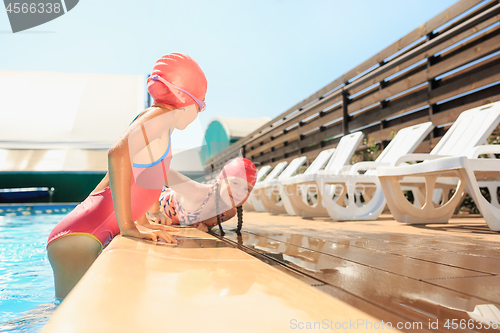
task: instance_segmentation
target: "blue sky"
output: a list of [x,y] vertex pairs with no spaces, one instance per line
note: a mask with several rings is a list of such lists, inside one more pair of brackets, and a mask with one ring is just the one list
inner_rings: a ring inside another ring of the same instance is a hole
[[184,52],[197,60],[208,78],[207,109],[201,120],[205,126],[212,116],[235,117],[275,117],[414,29],[456,2],[452,0],[378,0],[328,1],[262,0],[252,1],[152,0],[114,1],[81,0],[73,10],[55,20],[23,32],[12,34],[6,12],[0,10],[0,69],[9,70],[47,71],[77,73],[136,74],[147,75],[159,56],[172,52]]

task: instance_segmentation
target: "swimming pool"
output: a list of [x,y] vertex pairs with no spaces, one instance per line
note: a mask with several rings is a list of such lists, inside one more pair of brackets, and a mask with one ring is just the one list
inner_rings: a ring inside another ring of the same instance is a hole
[[48,236],[54,225],[68,212],[76,205],[41,205],[39,206],[0,206],[0,332],[39,332],[56,307],[54,293],[52,270],[48,261],[45,248]]

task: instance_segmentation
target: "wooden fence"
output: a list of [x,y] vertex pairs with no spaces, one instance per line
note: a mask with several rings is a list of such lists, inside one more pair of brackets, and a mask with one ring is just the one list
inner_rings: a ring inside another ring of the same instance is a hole
[[369,138],[384,145],[390,140],[392,132],[408,126],[432,120],[436,128],[417,150],[428,153],[463,110],[500,100],[500,0],[461,0],[363,63],[343,75],[204,163],[206,172],[219,168],[229,159],[237,155],[241,150],[244,156],[258,163],[274,165],[281,161],[305,155],[311,160],[322,150],[328,147],[335,147],[342,136],[348,133],[361,130]]

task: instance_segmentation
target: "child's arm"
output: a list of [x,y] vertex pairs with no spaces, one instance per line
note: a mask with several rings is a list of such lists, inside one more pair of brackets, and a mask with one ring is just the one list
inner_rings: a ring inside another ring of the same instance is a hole
[[195,196],[199,195],[200,197],[204,195],[204,190],[207,186],[207,185],[199,183],[171,168],[170,168],[168,172],[166,185],[173,190],[180,196],[185,196],[190,198],[190,200],[195,201],[200,200]]
[[[217,226],[217,216],[210,218],[198,223],[192,225],[192,227],[194,227],[205,232],[209,230],[215,226]],[[235,208],[233,208],[225,212],[222,223],[227,221],[229,220],[236,215],[236,211],[237,212]]]
[[169,226],[173,224],[173,221],[160,209],[160,205],[158,200],[157,200],[144,216],[148,224],[156,224],[167,225]]
[[[132,149],[132,153],[136,152],[143,148],[139,144],[133,147],[129,147],[129,137],[133,130],[139,128],[145,121],[154,117],[156,112],[151,112],[147,117],[145,116],[136,120],[108,151],[108,161],[109,181],[117,220],[121,234],[139,238],[146,238],[155,241],[160,237],[167,242],[176,242],[174,238],[164,231],[168,228],[158,224],[158,228],[163,230],[139,231],[132,218],[131,203],[131,192],[130,194],[132,172],[130,156],[130,149]],[[161,131],[159,127],[154,131],[149,131],[148,134],[152,133],[153,139],[157,136],[161,136]],[[156,110],[157,114],[162,110]]]

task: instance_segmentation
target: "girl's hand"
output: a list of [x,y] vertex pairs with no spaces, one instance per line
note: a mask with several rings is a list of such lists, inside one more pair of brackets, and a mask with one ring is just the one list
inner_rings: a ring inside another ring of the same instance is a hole
[[129,236],[142,239],[149,239],[155,242],[159,239],[163,239],[167,243],[171,243],[176,244],[177,240],[171,235],[164,230],[171,229],[178,230],[176,229],[167,227],[160,225],[155,225],[162,228],[166,228],[168,229],[154,230],[144,226],[140,226],[140,230],[136,227],[126,229],[121,231],[122,236]]
[[161,224],[153,223],[148,219],[139,224],[147,228],[154,230],[161,230],[174,232],[178,232],[179,230],[179,229]]
[[168,225],[169,226],[173,224],[173,221],[169,218],[162,212],[160,211],[155,212],[146,214],[148,221],[152,224]]
[[200,223],[192,224],[191,227],[193,227],[204,232],[208,232],[208,227],[202,222],[198,222]]

